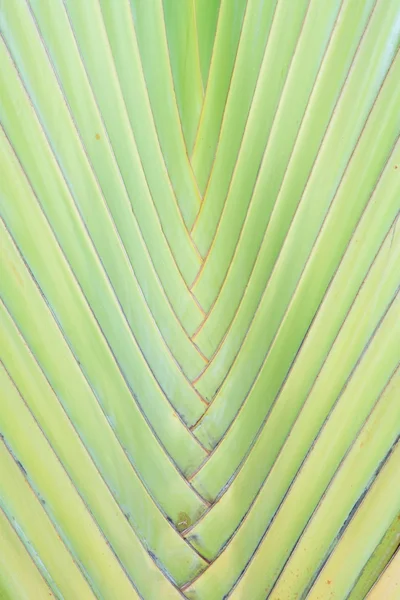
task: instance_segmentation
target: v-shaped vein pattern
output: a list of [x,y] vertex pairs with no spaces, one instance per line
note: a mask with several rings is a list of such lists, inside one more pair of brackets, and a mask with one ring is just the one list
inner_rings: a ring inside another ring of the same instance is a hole
[[0,596],[16,600],[24,598],[190,600],[397,599],[395,567],[400,531],[400,284],[400,0],[115,0],[3,0],[0,4],[1,371],[0,430]]

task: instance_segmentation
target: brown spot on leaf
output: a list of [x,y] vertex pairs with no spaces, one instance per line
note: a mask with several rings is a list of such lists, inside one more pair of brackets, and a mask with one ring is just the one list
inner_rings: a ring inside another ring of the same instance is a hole
[[182,531],[188,528],[191,524],[191,519],[188,514],[184,512],[181,512],[178,514],[178,518],[176,526],[179,531]]
[[95,136],[97,140],[100,140],[100,134],[98,133],[97,132]]
[[332,580],[329,580],[328,578],[327,583],[329,585],[333,584],[332,583]]

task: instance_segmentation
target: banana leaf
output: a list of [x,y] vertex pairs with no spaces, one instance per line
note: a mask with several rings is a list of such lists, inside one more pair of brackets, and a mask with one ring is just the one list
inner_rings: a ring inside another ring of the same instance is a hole
[[0,0],[0,599],[5,600],[135,600],[364,600],[400,600],[400,0]]

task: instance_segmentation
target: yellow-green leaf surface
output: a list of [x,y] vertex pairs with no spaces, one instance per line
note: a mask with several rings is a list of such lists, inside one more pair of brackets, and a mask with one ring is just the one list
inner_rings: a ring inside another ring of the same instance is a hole
[[0,599],[5,600],[93,600],[179,600],[400,600],[400,0],[0,0]]
[[370,594],[367,595],[368,600],[379,600],[384,597],[391,598],[398,598],[400,591],[400,552],[398,551],[387,568],[381,576],[379,580],[372,590]]

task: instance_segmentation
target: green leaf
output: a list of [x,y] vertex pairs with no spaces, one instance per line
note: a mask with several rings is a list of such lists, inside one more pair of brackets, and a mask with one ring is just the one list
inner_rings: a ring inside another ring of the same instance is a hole
[[8,600],[77,599],[211,600],[396,599],[399,552],[400,329],[400,0],[1,0],[0,5],[0,391],[0,597]]

